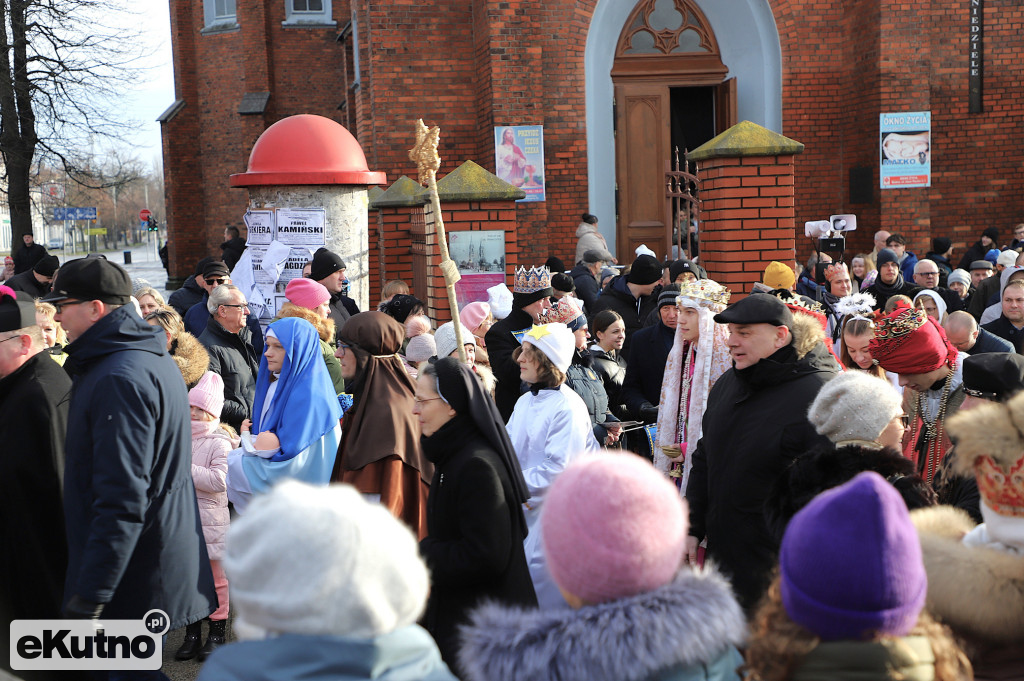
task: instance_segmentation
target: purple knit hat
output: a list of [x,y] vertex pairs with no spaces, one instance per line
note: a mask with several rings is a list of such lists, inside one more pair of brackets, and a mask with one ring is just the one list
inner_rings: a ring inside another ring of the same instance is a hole
[[927,582],[919,540],[904,502],[898,492],[877,473],[863,472],[842,486],[821,493],[793,517],[785,533],[780,551],[781,599],[790,618],[825,641],[862,640],[874,634],[905,637],[915,625],[926,600]]
[[553,483],[544,501],[541,523],[542,536],[548,569],[555,583],[565,591],[592,604],[607,602],[652,590],[667,584],[680,569],[684,555],[688,527],[686,506],[676,487],[644,460],[631,454],[602,453],[587,456],[570,465]]

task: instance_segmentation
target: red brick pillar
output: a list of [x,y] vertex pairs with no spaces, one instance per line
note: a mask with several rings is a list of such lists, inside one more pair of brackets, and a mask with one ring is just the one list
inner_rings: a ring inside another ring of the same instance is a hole
[[388,280],[401,279],[409,285],[412,295],[425,300],[427,293],[426,279],[414,270],[414,247],[424,239],[423,206],[430,201],[427,190],[414,180],[402,175],[392,186],[369,201],[370,219],[369,260],[371,309],[375,309],[381,298],[381,289]]
[[689,153],[688,159],[698,162],[702,203],[700,211],[700,263],[708,272],[709,277],[731,289],[733,302],[749,293],[754,282],[760,281],[765,268],[772,261],[780,261],[795,267],[796,233],[794,215],[794,156],[803,151],[804,145],[745,120]]

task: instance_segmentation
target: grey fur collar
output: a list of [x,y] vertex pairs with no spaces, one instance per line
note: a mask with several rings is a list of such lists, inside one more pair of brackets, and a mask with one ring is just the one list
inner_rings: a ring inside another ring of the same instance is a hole
[[671,667],[711,663],[730,647],[742,645],[746,635],[746,622],[726,580],[714,568],[697,572],[684,567],[672,582],[659,589],[625,599],[574,610],[530,611],[488,603],[471,614],[470,625],[462,627],[463,645],[460,654],[461,666],[468,681],[559,679],[639,681]]

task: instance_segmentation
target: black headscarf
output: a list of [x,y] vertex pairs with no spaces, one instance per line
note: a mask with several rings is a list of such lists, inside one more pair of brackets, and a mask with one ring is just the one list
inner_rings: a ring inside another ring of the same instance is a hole
[[390,301],[381,307],[381,311],[385,313],[404,324],[409,315],[417,306],[421,307],[425,307],[423,302],[411,295],[403,294],[396,294]]
[[499,456],[511,480],[516,503],[522,504],[530,497],[519,462],[499,412],[493,400],[485,391],[482,384],[470,368],[455,358],[441,358],[433,364],[437,374],[438,393],[459,417],[468,417]]

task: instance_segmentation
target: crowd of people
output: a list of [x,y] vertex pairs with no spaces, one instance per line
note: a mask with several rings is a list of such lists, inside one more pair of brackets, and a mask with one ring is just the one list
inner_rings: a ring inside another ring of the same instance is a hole
[[[0,458],[0,610],[13,619],[132,619],[158,607],[185,636],[175,659],[204,661],[199,679],[752,679],[1024,679],[1024,296],[1024,224],[1013,244],[991,256],[999,232],[989,229],[954,270],[950,239],[934,239],[932,252],[919,260],[899,234],[876,233],[875,250],[843,262],[816,255],[801,273],[772,262],[751,292],[729,291],[691,259],[663,262],[643,249],[621,269],[586,215],[575,263],[516,268],[512,289],[498,285],[451,320],[435,319],[405,281],[389,281],[373,311],[361,311],[349,295],[345,261],[325,247],[314,253],[304,277],[288,282],[278,316],[261,327],[224,261],[206,257],[170,299],[101,256],[48,264],[44,255],[15,278],[30,289],[0,286],[0,433],[9,444]],[[112,672],[102,678],[162,678],[161,672]],[[226,231],[226,252],[245,247]]]

